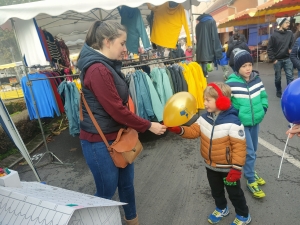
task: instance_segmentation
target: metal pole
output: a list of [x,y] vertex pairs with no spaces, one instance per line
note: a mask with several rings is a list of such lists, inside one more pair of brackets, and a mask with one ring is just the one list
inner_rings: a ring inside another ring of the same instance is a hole
[[195,50],[194,47],[195,49],[194,44],[194,33],[193,20],[192,5],[192,1],[190,0],[190,15],[191,23],[192,37],[192,56],[194,57]]
[[99,13],[100,21],[104,20],[103,19],[101,9],[99,9]]
[[260,55],[259,57],[258,43],[259,28],[259,10],[258,12],[258,16],[257,19],[258,17],[257,28],[257,62],[256,69],[258,72],[258,65],[259,59]]

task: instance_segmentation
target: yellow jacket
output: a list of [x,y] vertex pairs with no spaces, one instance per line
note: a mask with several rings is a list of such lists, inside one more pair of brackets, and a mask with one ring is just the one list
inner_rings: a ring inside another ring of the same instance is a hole
[[153,6],[148,3],[148,8],[154,12],[154,20],[151,35],[151,42],[163,47],[171,48],[175,48],[179,37],[182,26],[183,24],[187,37],[187,46],[191,46],[190,32],[188,26],[185,13],[184,8],[181,4],[174,8],[169,8],[169,2],[167,2],[162,5],[158,6]]
[[188,92],[192,94],[195,98],[197,102],[197,108],[200,109],[204,109],[204,98],[203,93],[207,85],[207,81],[204,77],[202,70],[199,64],[195,62],[192,62],[187,65],[181,63],[180,65],[184,68],[183,73],[185,79],[188,85]]

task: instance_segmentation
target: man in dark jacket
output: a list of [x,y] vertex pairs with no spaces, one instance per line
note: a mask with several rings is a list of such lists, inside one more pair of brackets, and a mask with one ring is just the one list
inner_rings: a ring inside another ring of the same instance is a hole
[[212,16],[208,14],[203,14],[197,18],[198,23],[196,26],[196,38],[197,42],[196,51],[196,60],[200,65],[202,68],[203,72],[206,77],[208,77],[207,68],[207,63],[212,62],[216,60],[222,59],[223,56],[221,43],[219,39],[216,23]]
[[179,43],[176,45],[176,49],[172,49],[169,53],[169,57],[172,59],[185,57],[185,55],[183,49],[182,49],[180,44]]
[[241,41],[246,43],[247,45],[247,40],[244,34],[240,34],[239,31],[239,29],[238,28],[234,28],[234,32],[232,36],[230,36],[229,40],[229,44],[231,44],[234,40],[234,35],[239,35],[240,39],[239,37],[240,41]]
[[267,50],[268,56],[270,60],[274,65],[275,74],[275,78],[276,96],[280,99],[282,95],[281,78],[281,71],[283,67],[286,75],[287,85],[293,81],[293,65],[290,59],[290,53],[292,48],[293,40],[293,33],[289,30],[287,30],[290,24],[289,18],[278,18],[276,21],[280,29],[274,31],[269,40]]

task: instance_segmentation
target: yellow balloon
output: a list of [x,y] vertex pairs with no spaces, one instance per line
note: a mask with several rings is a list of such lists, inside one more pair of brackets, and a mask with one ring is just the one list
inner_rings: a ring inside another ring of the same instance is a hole
[[166,127],[171,127],[180,126],[188,122],[197,112],[197,104],[196,100],[194,96],[188,92],[178,92],[169,99],[164,107],[163,118],[164,125],[168,126]]

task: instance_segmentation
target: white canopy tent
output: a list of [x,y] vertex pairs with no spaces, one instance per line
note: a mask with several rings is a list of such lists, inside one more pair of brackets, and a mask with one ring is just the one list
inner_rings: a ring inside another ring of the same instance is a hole
[[[12,27],[9,19],[13,20],[15,18],[26,21],[35,18],[39,27],[45,29],[55,36],[64,37],[64,40],[74,45],[79,45],[83,43],[87,32],[92,22],[96,20],[120,20],[120,16],[116,8],[122,5],[125,5],[131,7],[139,7],[145,24],[147,24],[146,17],[150,12],[145,4],[148,0],[112,0],[108,1],[90,0],[43,0],[43,1],[21,4],[0,7],[0,25],[2,29],[11,29]],[[191,4],[196,6],[203,2],[207,2],[211,0],[175,0],[172,2],[182,3],[186,9],[191,9]],[[151,4],[156,5],[160,5],[168,1],[165,0],[152,0]],[[29,165],[33,167],[33,165],[30,158],[25,158]],[[43,130],[40,119],[38,118],[41,129],[43,134]],[[48,149],[44,136],[44,141],[47,151],[51,153]],[[18,36],[19,39],[23,37]]]
[[[27,20],[35,18],[39,27],[45,29],[54,36],[61,37],[67,43],[68,41],[71,47],[76,42],[75,46],[80,45],[80,40],[84,40],[88,29],[95,20],[121,20],[117,7],[124,5],[131,7],[137,7],[139,8],[145,24],[146,26],[148,24],[146,17],[151,13],[146,4],[145,3],[149,2],[154,5],[160,5],[166,2],[166,0],[125,0],[127,1],[113,0],[108,1],[90,0],[83,1],[75,0],[43,0],[43,1],[14,5],[0,7],[0,25],[13,18],[18,18],[22,20]],[[208,2],[211,0],[176,0],[172,2],[182,3],[186,10],[191,9],[191,5],[198,6],[202,2]],[[1,26],[5,29],[8,26]]]

